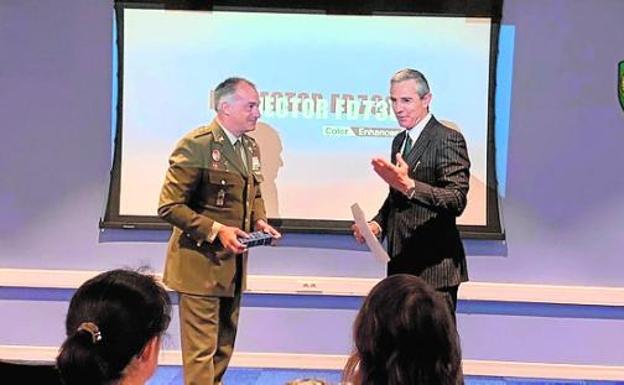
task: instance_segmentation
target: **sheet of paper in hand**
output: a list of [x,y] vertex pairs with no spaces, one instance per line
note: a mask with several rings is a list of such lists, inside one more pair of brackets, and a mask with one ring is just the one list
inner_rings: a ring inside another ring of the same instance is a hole
[[351,208],[355,223],[358,227],[367,245],[373,254],[376,260],[383,263],[387,263],[390,259],[386,251],[378,240],[369,228],[362,210],[358,204],[354,203]]

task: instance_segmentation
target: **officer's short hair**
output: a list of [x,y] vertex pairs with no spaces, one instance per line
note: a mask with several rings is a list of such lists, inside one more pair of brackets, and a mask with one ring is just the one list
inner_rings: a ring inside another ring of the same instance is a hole
[[256,89],[255,85],[250,81],[244,78],[240,77],[230,77],[218,84],[214,91],[214,109],[218,112],[220,107],[220,103],[225,99],[229,99],[236,91],[237,86],[242,82],[247,84],[255,89]]

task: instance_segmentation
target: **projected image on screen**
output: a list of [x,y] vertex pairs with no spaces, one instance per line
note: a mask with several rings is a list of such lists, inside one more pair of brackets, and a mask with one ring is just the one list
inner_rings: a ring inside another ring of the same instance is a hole
[[367,16],[141,9],[126,8],[123,15],[123,31],[119,54],[123,59],[121,86],[121,153],[119,191],[119,216],[155,216],[168,158],[177,141],[187,132],[214,119],[211,90],[226,77],[241,76],[255,83],[260,94],[262,118],[253,134],[260,146],[264,179],[262,190],[270,219],[352,221],[350,206],[357,201],[369,218],[377,212],[388,192],[388,186],[372,170],[370,159],[379,155],[389,159],[391,140],[400,130],[389,103],[389,79],[397,70],[408,67],[418,69],[427,76],[433,96],[431,111],[438,120],[462,132],[466,139],[472,166],[467,208],[457,222],[464,225],[485,226],[487,219],[487,159],[491,23],[486,18],[393,16]]

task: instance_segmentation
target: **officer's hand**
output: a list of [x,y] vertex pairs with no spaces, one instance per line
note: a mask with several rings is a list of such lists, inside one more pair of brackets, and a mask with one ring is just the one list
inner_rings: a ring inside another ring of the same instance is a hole
[[258,231],[262,231],[269,234],[276,240],[281,238],[281,233],[279,232],[265,221],[261,219],[259,219],[255,224],[255,230]]
[[249,235],[240,229],[238,228],[224,225],[219,229],[218,236],[219,240],[225,249],[235,254],[239,254],[246,251],[246,247],[238,241],[237,237],[249,238]]

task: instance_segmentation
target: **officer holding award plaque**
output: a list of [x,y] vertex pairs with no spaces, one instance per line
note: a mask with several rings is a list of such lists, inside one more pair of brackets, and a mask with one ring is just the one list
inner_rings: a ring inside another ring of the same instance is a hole
[[262,180],[260,152],[255,140],[245,134],[255,129],[260,116],[258,93],[253,83],[243,78],[228,78],[214,89],[214,104],[217,115],[215,120],[188,133],[181,139],[172,153],[160,197],[158,213],[160,217],[174,226],[168,246],[163,282],[179,294],[180,325],[185,385],[198,384],[207,385],[220,384],[233,351],[239,314],[241,294],[245,284],[248,233],[254,230],[268,234],[275,240],[282,235],[268,224],[260,188]]

